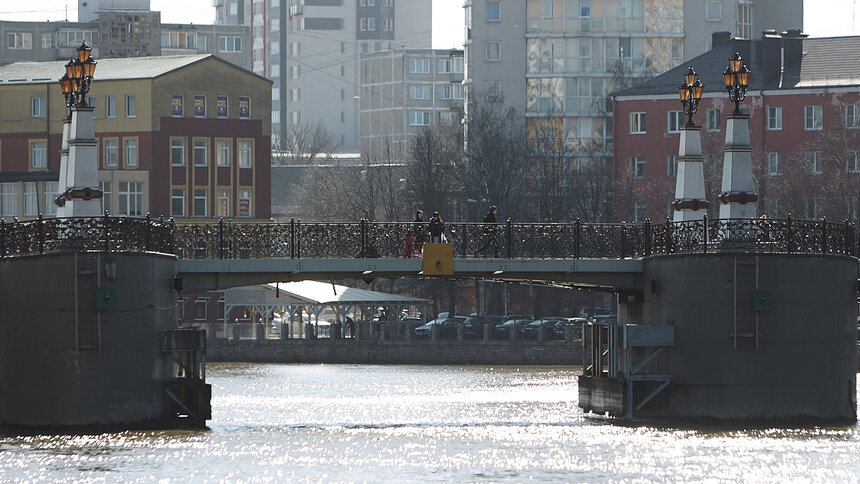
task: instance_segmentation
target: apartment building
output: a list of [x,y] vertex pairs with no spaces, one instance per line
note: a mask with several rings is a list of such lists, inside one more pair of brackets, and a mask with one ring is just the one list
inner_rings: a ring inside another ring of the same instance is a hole
[[395,49],[361,55],[361,145],[368,152],[379,152],[387,149],[397,159],[406,151],[421,128],[438,124],[459,126],[463,118],[464,87],[462,83],[463,77],[463,50],[404,49]]
[[[88,94],[88,104],[95,107],[95,134],[98,145],[98,172],[100,187],[104,193],[102,209],[121,216],[161,216],[178,218],[216,219],[224,216],[267,220],[270,216],[270,81],[211,55],[98,59],[95,78]],[[0,125],[0,217],[25,219],[57,213],[53,200],[58,191],[62,121],[68,113],[57,79],[65,72],[63,61],[46,62],[20,62],[0,67],[0,103],[3,107]]]
[[346,150],[358,150],[360,137],[360,106],[363,93],[360,87],[360,55],[391,49],[431,48],[431,1],[422,0],[213,0],[216,10],[216,22],[248,26],[251,33],[252,71],[273,80],[272,103],[273,138],[275,147],[289,138],[290,127],[319,123],[324,124],[336,143]]

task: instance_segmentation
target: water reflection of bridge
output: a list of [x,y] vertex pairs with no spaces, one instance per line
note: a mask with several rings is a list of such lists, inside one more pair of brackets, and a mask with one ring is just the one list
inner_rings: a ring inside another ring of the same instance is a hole
[[[147,218],[98,217],[88,218],[42,219],[0,224],[0,254],[3,258],[66,250],[116,252],[158,252],[177,255],[185,292],[218,289],[266,282],[328,279],[424,276],[421,259],[404,257],[406,236],[417,227],[412,223],[380,222],[330,223],[259,223],[228,221],[213,223],[175,223],[171,220]],[[719,253],[752,253],[856,255],[853,224],[787,219],[745,219],[652,223],[591,224],[578,222],[563,224],[499,223],[447,223],[446,236],[453,249],[453,271],[449,277],[524,281],[637,292],[642,291],[642,258],[658,255]],[[474,256],[489,241],[498,255],[490,259]]]

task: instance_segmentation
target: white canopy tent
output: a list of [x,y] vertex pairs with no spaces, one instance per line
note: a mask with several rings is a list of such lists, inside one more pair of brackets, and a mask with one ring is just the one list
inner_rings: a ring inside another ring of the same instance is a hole
[[[347,316],[362,314],[364,319],[368,319],[376,307],[389,307],[398,313],[403,309],[422,306],[422,315],[426,317],[427,307],[433,301],[425,299],[402,296],[316,281],[270,283],[262,285],[227,289],[224,293],[224,307],[225,335],[228,316],[233,308],[250,308],[260,315],[267,328],[276,315],[283,323],[285,316],[289,316],[290,325],[285,325],[289,333],[281,337],[293,337],[295,318],[305,312],[314,319],[315,330],[319,328],[319,315],[327,308],[332,308],[338,321],[345,321]],[[298,325],[299,337],[304,337],[304,325]]]

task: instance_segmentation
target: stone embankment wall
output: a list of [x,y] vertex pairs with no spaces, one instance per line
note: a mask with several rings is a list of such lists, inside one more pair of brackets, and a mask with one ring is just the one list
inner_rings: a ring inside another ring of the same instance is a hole
[[376,364],[477,365],[580,365],[582,352],[581,342],[552,341],[548,342],[520,341],[434,341],[430,340],[392,341],[345,339],[291,340],[234,340],[210,339],[207,343],[207,361],[286,363],[331,363]]

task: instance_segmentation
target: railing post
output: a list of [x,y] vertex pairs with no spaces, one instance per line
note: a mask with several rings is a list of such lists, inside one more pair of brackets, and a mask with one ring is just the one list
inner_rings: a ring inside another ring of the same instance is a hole
[[575,234],[574,235],[574,258],[579,259],[581,255],[581,219],[577,218],[574,225]]
[[151,232],[150,234],[151,226],[151,213],[147,211],[146,216],[145,236],[144,245],[144,251],[149,253],[150,249],[150,240]]
[[672,243],[671,227],[671,222],[669,218],[670,217],[666,217],[666,228],[664,237],[665,237],[664,245],[665,247],[665,252],[668,256],[672,251],[671,245]]
[[361,254],[361,257],[366,257],[367,253],[367,222],[365,218],[360,218],[360,249],[359,254]]
[[791,214],[789,213],[787,217],[786,228],[786,253],[792,253],[792,247],[793,243],[792,238],[793,238],[792,229],[792,223]]
[[301,238],[300,219],[296,221],[296,258],[301,258]]
[[38,215],[39,231],[39,253],[40,255],[44,253],[44,242],[45,244],[44,236],[45,238],[44,231],[44,220],[41,211]]
[[110,214],[109,210],[105,210],[104,214],[103,223],[103,228],[105,244],[104,248],[105,252],[110,252],[110,242],[109,219]]
[[170,237],[168,242],[172,253],[176,255],[177,250],[176,249],[176,239],[175,224],[172,215],[168,220]]
[[703,244],[703,253],[707,253],[709,242],[709,228],[708,217],[705,213],[702,220],[703,226],[703,238],[702,236]]
[[[6,248],[6,226],[4,218],[0,218],[0,259],[5,258]],[[847,225],[847,219],[846,222]]]
[[[853,252],[849,243],[852,233],[853,229],[848,219],[846,218],[843,223],[843,253],[847,255],[853,255]],[[0,224],[2,221],[0,219]]]
[[827,254],[827,224],[826,217],[822,217],[822,254]]
[[295,258],[295,219],[291,217],[290,224],[290,259]]
[[513,255],[512,248],[513,237],[512,230],[512,223],[510,218],[507,218],[505,227],[506,235],[507,257],[508,259],[512,258],[512,253]]
[[218,259],[224,259],[224,236],[223,238],[224,227],[223,216],[219,220],[219,227],[218,250]]
[[651,223],[650,218],[646,218],[643,229],[643,246],[644,256],[651,256]]

